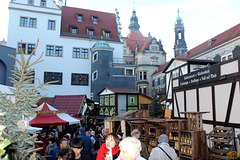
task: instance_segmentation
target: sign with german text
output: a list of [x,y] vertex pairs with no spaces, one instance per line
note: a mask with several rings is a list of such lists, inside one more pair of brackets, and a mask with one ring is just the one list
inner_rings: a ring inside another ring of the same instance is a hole
[[215,65],[208,66],[204,68],[198,70],[185,75],[179,77],[179,87],[187,87],[195,85],[207,83],[219,80],[220,78],[220,65],[218,64],[213,64]]

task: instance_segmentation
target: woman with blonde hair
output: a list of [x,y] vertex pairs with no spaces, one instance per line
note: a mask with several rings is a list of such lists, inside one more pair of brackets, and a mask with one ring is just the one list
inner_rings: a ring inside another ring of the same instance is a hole
[[146,159],[140,156],[140,152],[142,148],[141,147],[141,142],[136,138],[132,137],[128,137],[124,139],[120,142],[119,146],[120,148],[120,154],[118,158],[115,160],[146,160]]

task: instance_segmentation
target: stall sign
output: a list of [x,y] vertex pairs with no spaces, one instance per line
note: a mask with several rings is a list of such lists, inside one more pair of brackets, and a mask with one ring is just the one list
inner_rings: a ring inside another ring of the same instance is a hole
[[179,77],[179,87],[187,87],[195,85],[207,83],[219,80],[220,78],[220,65],[218,64],[213,64],[215,65],[208,66],[204,68],[198,70],[185,75]]

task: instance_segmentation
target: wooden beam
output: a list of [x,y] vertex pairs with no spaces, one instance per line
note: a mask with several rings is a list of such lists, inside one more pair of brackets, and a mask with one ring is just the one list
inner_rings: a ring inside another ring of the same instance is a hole
[[[187,112],[186,97],[186,89],[184,92],[184,112]],[[185,113],[185,118],[187,118],[186,115]]]
[[196,89],[196,94],[197,108],[197,112],[201,111],[200,110],[199,97],[199,88]]
[[212,96],[212,110],[213,124],[213,128],[217,127],[216,126],[216,112],[215,99],[215,90],[214,86],[211,86]]
[[223,126],[228,126],[229,121],[232,107],[233,100],[236,86],[236,82],[235,80],[232,84],[231,90],[230,93],[230,97],[229,98],[227,111],[225,119],[225,125]]
[[[174,94],[175,100],[178,114],[179,119],[180,118],[180,114],[179,111],[180,113],[179,108],[177,97],[175,92]],[[174,115],[174,114],[173,113],[173,115]]]

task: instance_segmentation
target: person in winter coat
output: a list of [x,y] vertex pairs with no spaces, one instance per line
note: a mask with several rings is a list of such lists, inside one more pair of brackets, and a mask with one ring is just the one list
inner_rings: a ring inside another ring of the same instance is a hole
[[168,141],[168,136],[164,134],[161,134],[158,140],[158,144],[159,143],[157,147],[153,148],[150,154],[149,160],[178,160],[178,159],[177,155],[175,151],[172,147],[169,146]]
[[[150,158],[149,157],[149,156],[146,144],[141,141],[140,140],[141,144],[142,150],[141,149],[140,155],[146,159]],[[136,138],[139,139],[141,135],[141,133],[138,129],[134,129],[133,131],[132,129],[131,136]]]
[[120,141],[118,135],[114,133],[111,133],[107,136],[106,141],[106,142],[102,144],[102,145],[99,150],[98,153],[96,160],[115,160],[119,155],[120,154],[120,150],[118,145]]
[[118,158],[115,160],[146,160],[146,159],[140,156],[140,152],[142,148],[141,149],[141,144],[139,140],[137,138],[133,137],[128,137],[124,139],[120,142],[119,146],[120,148],[120,154]]
[[48,139],[47,144],[48,144],[46,148],[45,155],[48,155],[50,151],[56,147],[57,147],[57,143],[55,142],[53,138],[49,138],[51,139]]

